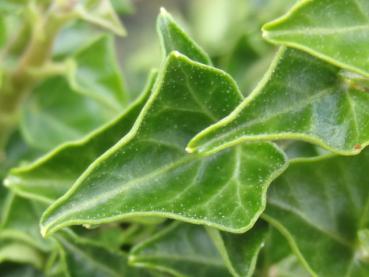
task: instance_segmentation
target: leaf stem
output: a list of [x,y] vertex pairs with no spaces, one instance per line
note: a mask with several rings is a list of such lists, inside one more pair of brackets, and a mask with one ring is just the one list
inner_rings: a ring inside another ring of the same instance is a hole
[[43,15],[36,6],[32,5],[28,8],[31,15],[32,32],[30,42],[25,48],[14,71],[5,76],[2,86],[0,88],[0,163],[5,157],[4,150],[10,135],[14,130],[18,124],[20,107],[24,100],[26,98],[38,79],[31,71],[42,67],[50,62],[53,45],[56,37],[59,31],[64,25],[67,22],[75,17],[74,9],[73,5],[58,4],[54,2]]

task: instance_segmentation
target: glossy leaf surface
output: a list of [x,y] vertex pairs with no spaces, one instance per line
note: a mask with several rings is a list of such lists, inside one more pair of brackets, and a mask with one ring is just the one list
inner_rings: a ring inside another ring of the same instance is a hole
[[135,276],[140,277],[151,276],[143,270],[132,268],[128,265],[126,255],[118,251],[109,249],[93,241],[79,237],[70,232],[63,232],[57,235],[56,234],[56,239],[61,248],[60,249],[66,272],[70,276],[97,276],[106,277],[115,276],[113,277],[122,276]]
[[243,141],[277,140],[282,139],[293,139],[304,140],[321,146],[332,151],[343,154],[355,154],[361,151],[369,142],[369,115],[366,110],[369,105],[369,95],[363,88],[352,85],[340,73],[340,69],[315,58],[298,50],[281,49],[269,71],[259,85],[250,96],[245,99],[241,105],[227,117],[199,134],[188,145],[188,151],[213,152]]
[[[128,110],[108,124],[95,132],[79,141],[66,143],[35,162],[29,165],[13,169],[7,178],[6,183],[9,188],[17,193],[34,199],[38,199],[45,202],[49,202],[58,198],[64,194],[87,167],[99,156],[107,150],[118,141],[130,130],[147,99],[150,93],[156,77],[156,73],[152,72],[150,78],[143,94]],[[77,152],[78,154],[78,159],[74,159]]]
[[259,250],[263,244],[266,232],[266,226],[257,224],[253,230],[241,235],[237,235],[220,232],[214,229],[208,229],[208,233],[203,227],[194,225],[179,223],[173,223],[148,240],[136,246],[131,252],[129,259],[131,264],[150,268],[157,268],[177,276],[249,276],[252,274]]
[[192,60],[195,61],[206,64],[211,64],[210,59],[206,53],[193,41],[188,36],[177,24],[173,19],[171,15],[163,8],[162,8],[159,16],[157,22],[157,27],[159,36],[161,40],[161,44],[164,51],[164,56],[166,56],[172,51],[177,51],[185,55]]
[[203,224],[234,232],[245,231],[251,227],[264,207],[264,194],[269,183],[285,169],[285,157],[274,145],[267,143],[245,144],[208,157],[186,154],[184,149],[191,137],[204,128],[230,112],[242,99],[232,80],[221,71],[192,61],[175,51],[169,56],[160,73],[152,94],[131,131],[118,143],[93,163],[66,194],[52,205],[45,213],[42,220],[42,230],[44,234],[72,224],[97,224],[120,220],[127,217],[145,215],[165,216],[194,223]]
[[272,42],[298,48],[308,52],[338,66],[351,70],[369,77],[369,50],[367,46],[369,42],[369,4],[367,0],[322,0],[316,1],[306,0],[302,0],[284,16],[263,26],[264,38]]
[[268,196],[268,206],[264,217],[286,236],[295,251],[312,274],[320,276],[367,276],[369,272],[369,265],[367,261],[367,257],[363,251],[363,244],[358,235],[362,229],[368,228],[368,203],[369,195],[368,182],[366,177],[369,166],[369,152],[366,150],[354,157],[330,157],[300,160],[294,161],[285,173],[272,184]]

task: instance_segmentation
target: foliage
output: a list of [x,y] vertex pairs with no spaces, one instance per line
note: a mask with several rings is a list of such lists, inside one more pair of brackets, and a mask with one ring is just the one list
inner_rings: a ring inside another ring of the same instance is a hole
[[[116,43],[117,37],[127,34],[120,20],[138,9],[128,0],[2,0],[0,8],[0,276],[191,276],[369,276],[369,186],[366,174],[369,168],[369,78],[369,2],[365,0],[301,0],[293,5],[293,1],[221,0],[188,1],[187,25],[178,22],[162,7],[157,18],[157,34],[162,54],[159,62],[154,50],[146,49],[143,57],[138,46],[129,55],[136,67],[126,76],[133,76],[137,68],[146,73],[146,84],[138,97],[134,83],[145,83],[139,73],[127,84],[120,68],[119,53],[127,38]],[[155,50],[155,44],[149,35],[143,41]],[[132,62],[122,61],[125,67]]]

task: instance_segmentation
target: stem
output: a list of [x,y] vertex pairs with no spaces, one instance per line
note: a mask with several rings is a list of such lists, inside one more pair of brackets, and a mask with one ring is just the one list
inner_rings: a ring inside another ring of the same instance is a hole
[[0,163],[5,157],[4,150],[10,135],[14,130],[18,124],[20,107],[23,102],[37,81],[37,78],[31,73],[31,69],[36,69],[42,67],[50,61],[52,52],[53,44],[58,33],[61,28],[66,22],[74,17],[72,10],[73,6],[67,9],[63,6],[52,5],[47,13],[43,16],[36,14],[33,31],[30,42],[24,51],[15,70],[8,75],[0,91]]

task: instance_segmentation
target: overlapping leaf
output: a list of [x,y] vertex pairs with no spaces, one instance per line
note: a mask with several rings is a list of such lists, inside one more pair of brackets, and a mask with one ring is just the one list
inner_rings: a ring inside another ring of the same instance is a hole
[[21,127],[23,134],[29,144],[39,148],[48,150],[66,141],[80,138],[110,120],[122,111],[127,100],[121,76],[114,53],[113,40],[108,36],[102,36],[76,53],[73,57],[73,69],[69,70],[68,79],[63,77],[55,77],[48,79],[37,86],[23,108]]
[[242,141],[289,139],[300,139],[320,145],[332,151],[343,154],[356,154],[369,143],[369,114],[367,110],[369,103],[369,93],[347,81],[340,73],[340,69],[308,55],[300,51],[291,49],[282,49],[277,56],[273,64],[263,80],[250,96],[244,100],[240,106],[227,117],[199,134],[189,143],[188,150],[193,151],[210,152],[219,150]]
[[3,216],[0,231],[0,239],[6,239],[19,240],[27,243],[43,251],[49,250],[50,246],[50,243],[42,238],[39,229],[39,219],[45,207],[14,195],[9,193],[3,208]]
[[[144,104],[150,93],[157,74],[153,72],[142,95],[127,111],[107,125],[81,140],[64,144],[45,156],[30,165],[12,169],[6,180],[6,185],[17,193],[35,199],[48,202],[55,200],[66,192],[83,171],[99,156],[113,145],[130,130]],[[78,153],[78,159],[74,156]]]
[[62,232],[55,237],[60,247],[62,261],[64,265],[64,269],[69,276],[102,276],[106,277],[111,276],[117,277],[118,276],[138,276],[136,277],[153,276],[143,270],[129,267],[126,255],[118,251],[109,249],[93,241],[79,237],[70,232]]
[[208,228],[208,232],[225,263],[230,273],[234,276],[252,276],[254,272],[259,253],[265,242],[268,228],[264,222],[257,222],[253,227],[253,228],[244,234],[237,235]]
[[77,11],[79,16],[86,21],[90,22],[114,32],[119,35],[125,35],[126,32],[113,8],[110,0],[81,0],[77,5],[76,11]]
[[213,229],[209,229],[207,233],[204,228],[199,226],[194,225],[173,223],[153,237],[146,241],[136,246],[131,252],[129,261],[134,265],[159,269],[170,273],[176,276],[251,276],[258,253],[263,243],[267,229],[265,225],[259,224],[246,234],[238,235],[223,233]]
[[161,40],[161,44],[164,51],[164,56],[166,56],[173,51],[177,51],[185,55],[189,58],[195,61],[206,64],[211,64],[210,58],[195,42],[191,40],[188,36],[176,23],[168,12],[162,7],[157,22],[157,27],[159,36]]
[[369,272],[369,266],[365,249],[365,245],[358,235],[360,231],[368,227],[369,190],[367,176],[369,165],[369,151],[365,150],[359,155],[352,157],[337,157],[339,156],[300,160],[293,162],[285,173],[273,183],[268,195],[268,206],[264,217],[286,236],[296,252],[312,274],[320,276],[367,276]]
[[93,163],[66,194],[52,205],[44,214],[42,222],[43,234],[48,233],[67,225],[78,224],[96,224],[119,220],[126,217],[141,215],[150,215],[165,216],[195,223],[200,223],[235,232],[244,231],[251,227],[264,207],[264,195],[269,182],[285,169],[285,157],[274,145],[267,143],[246,144],[206,157],[188,154],[183,150],[191,137],[210,124],[215,122],[234,109],[241,99],[240,95],[232,80],[221,71],[192,61],[175,51],[169,56],[160,73],[152,94],[131,131],[118,143]]
[[300,0],[300,2],[284,16],[270,23],[266,24],[263,28],[265,38],[272,42],[298,48],[317,56],[329,62],[364,75],[369,76],[369,50],[367,46],[369,42],[369,4],[367,0],[321,0],[317,1],[305,0]]

